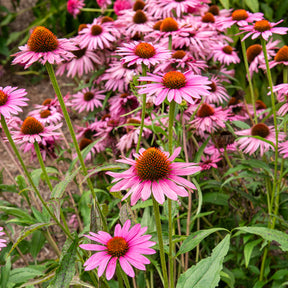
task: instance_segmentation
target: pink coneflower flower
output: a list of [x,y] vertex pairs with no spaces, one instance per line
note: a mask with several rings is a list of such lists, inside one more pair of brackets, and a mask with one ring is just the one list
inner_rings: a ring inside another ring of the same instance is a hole
[[[225,128],[225,123],[229,118],[229,111],[225,110],[224,111],[222,107],[219,107],[215,108],[214,105],[209,105],[205,103],[201,105],[196,114],[195,119],[190,122],[191,126],[192,127],[196,129],[196,133],[202,137],[204,137],[206,132],[207,133],[212,133],[216,131],[217,129],[221,128]],[[196,104],[194,108],[195,109],[196,108]]]
[[31,111],[28,115],[33,117],[39,121],[43,124],[55,124],[59,123],[62,119],[62,117],[63,117],[61,113],[57,112],[56,108],[50,107],[52,108],[48,109],[44,105],[42,109],[41,108],[37,110]]
[[279,143],[279,153],[283,155],[283,158],[287,158],[288,156],[288,141],[286,141],[282,143]]
[[72,106],[73,107],[80,113],[84,111],[84,110],[88,111],[92,111],[96,108],[98,107],[102,107],[102,103],[98,100],[104,100],[105,98],[105,92],[104,90],[98,91],[100,90],[94,89],[84,88],[83,90],[71,96],[74,98],[71,100]]
[[[249,71],[251,76],[251,78],[254,72],[258,73],[259,69],[257,68],[261,68],[265,70],[266,70],[266,67],[264,55],[262,47],[260,44],[253,44],[247,48],[246,55],[247,53],[247,59],[249,63]],[[270,58],[276,55],[275,49],[278,49],[277,45],[278,45],[280,41],[279,40],[273,41],[270,39],[266,46],[268,60],[272,59]]]
[[43,66],[47,61],[51,64],[59,64],[63,61],[68,60],[75,56],[69,51],[75,50],[76,49],[73,43],[66,39],[58,39],[51,31],[46,28],[42,26],[37,26],[33,31],[25,46],[20,46],[19,48],[21,51],[11,55],[16,57],[12,62],[12,64],[25,64],[25,70],[34,63],[39,61]]
[[288,65],[288,46],[286,45],[283,46],[283,47],[279,49],[279,50],[276,54],[274,58],[274,60],[269,63],[270,68],[271,68],[277,65],[282,64],[286,66]]
[[229,99],[229,96],[226,89],[225,89],[223,85],[220,84],[220,79],[213,75],[210,80],[212,83],[208,85],[212,88],[211,89],[209,95],[205,97],[204,102],[209,104],[212,103],[220,104]]
[[140,149],[140,154],[135,154],[136,160],[126,158],[116,161],[131,165],[133,166],[126,171],[121,173],[108,172],[107,174],[115,178],[112,182],[120,181],[111,188],[110,192],[130,189],[129,192],[121,199],[123,200],[131,195],[131,205],[134,205],[140,198],[144,201],[146,200],[151,196],[151,192],[158,203],[163,204],[165,200],[165,195],[172,200],[177,200],[178,196],[184,197],[188,196],[187,188],[196,189],[196,187],[190,181],[178,176],[192,175],[201,170],[201,168],[195,163],[175,163],[171,162],[180,154],[181,149],[179,146],[169,158],[168,152],[163,152],[156,148]]
[[142,42],[140,43],[136,41],[127,44],[125,43],[122,45],[125,47],[120,47],[116,50],[117,54],[122,55],[121,61],[127,64],[128,67],[135,64],[139,65],[144,64],[150,68],[151,65],[155,65],[161,62],[165,61],[171,57],[171,52],[166,48],[156,44],[154,46],[152,43]]
[[[274,150],[274,147],[270,144],[259,139],[251,137],[241,137],[236,140],[240,149],[245,153],[249,154],[250,155],[255,152],[260,148],[260,156],[262,157],[266,151],[267,152],[270,149]],[[245,135],[254,136],[258,136],[270,141],[275,145],[276,145],[276,139],[275,130],[273,126],[269,126],[269,127],[263,123],[255,124],[252,128],[236,132],[235,133],[240,136],[247,136]],[[278,135],[278,140],[282,142],[285,138],[285,134],[283,132],[279,132]]]
[[159,105],[167,98],[169,102],[174,101],[179,104],[182,102],[182,99],[186,100],[189,103],[194,104],[193,98],[201,98],[201,97],[209,94],[210,87],[206,85],[212,84],[207,77],[196,75],[189,71],[182,73],[178,71],[170,71],[163,75],[159,76],[148,73],[148,76],[139,77],[138,81],[150,81],[155,83],[146,84],[141,86],[138,86],[140,94],[146,94],[149,96],[156,94],[155,105]]
[[18,89],[18,87],[15,87],[8,86],[4,87],[0,87],[0,115],[2,115],[7,118],[11,117],[12,115],[10,114],[18,114],[18,112],[22,112],[22,110],[20,107],[29,105],[25,102],[29,100],[29,99],[25,97],[27,93],[25,89]]
[[126,10],[132,8],[132,6],[131,1],[127,0],[116,0],[113,7],[114,11],[117,16],[121,15],[123,10]]
[[103,81],[108,80],[105,84],[105,89],[106,87],[107,91],[111,90],[116,91],[118,90],[121,93],[128,90],[130,81],[134,80],[133,79],[133,76],[137,75],[140,71],[137,67],[137,65],[132,65],[128,67],[127,64],[123,64],[119,61],[115,61],[110,64],[110,66],[105,72],[101,78]]
[[101,24],[97,18],[93,20],[92,24],[87,24],[87,28],[82,29],[79,33],[79,36],[77,36],[77,41],[78,39],[80,48],[86,48],[90,50],[109,48],[113,45],[112,44],[116,39],[110,32],[109,26],[103,25],[101,25]]
[[111,0],[96,0],[97,2],[97,3],[102,10],[103,11],[105,11],[110,4],[111,6],[112,1],[111,3]]
[[[1,250],[1,249],[7,246],[6,242],[8,242],[6,240],[2,239],[0,239],[0,252]],[[1,231],[3,231],[3,227],[0,227],[0,236],[6,235],[4,234],[6,233]]]
[[139,106],[139,103],[136,96],[130,94],[130,95],[126,93],[122,93],[122,94],[111,97],[108,101],[110,105],[110,109],[109,109],[112,116],[116,118],[121,116],[122,115],[134,110]]
[[225,17],[221,18],[220,22],[222,22],[223,28],[230,28],[233,24],[237,24],[239,26],[244,26],[249,24],[247,23],[252,23],[255,21],[259,21],[263,19],[263,13],[257,12],[259,13],[252,13],[243,9],[238,9],[233,11],[230,17]]
[[225,64],[228,65],[232,63],[234,63],[235,64],[240,62],[240,59],[235,51],[234,52],[235,49],[229,45],[221,44],[217,44],[219,45],[213,45],[211,52],[213,56],[215,61],[219,61],[221,64]]
[[[79,147],[80,151],[82,151],[91,144],[94,143],[93,147],[90,150],[84,159],[86,163],[86,161],[90,161],[95,154],[105,150],[105,147],[103,141],[101,141],[102,139],[97,140],[99,141],[94,141],[88,138],[85,138],[85,137],[81,139],[79,143]],[[74,159],[79,156],[77,154],[76,152],[73,156],[73,160]]]
[[202,73],[202,70],[204,70],[209,67],[208,66],[205,61],[201,60],[197,60],[193,57],[189,51],[180,50],[176,50],[172,55],[172,58],[162,63],[158,64],[154,70],[154,73],[157,73],[159,71],[164,73],[173,70],[178,70],[185,71],[189,70],[193,72],[198,75]]
[[40,122],[33,117],[28,116],[23,122],[20,130],[16,131],[12,131],[14,141],[17,143],[25,143],[29,142],[32,143],[36,142],[40,143],[40,142],[44,145],[46,144],[45,139],[50,137],[57,136],[61,135],[61,133],[53,131],[59,129],[62,125],[62,123],[59,124],[55,126],[53,125],[45,126]]
[[98,277],[101,277],[106,269],[106,280],[111,280],[114,274],[118,260],[121,267],[126,274],[131,277],[135,277],[135,273],[132,267],[133,266],[141,270],[146,270],[144,266],[151,262],[144,255],[156,254],[156,250],[149,248],[157,243],[150,241],[152,235],[142,235],[147,231],[147,227],[141,228],[141,224],[136,224],[130,229],[131,224],[130,220],[126,220],[122,228],[119,223],[115,226],[114,237],[103,231],[98,231],[98,233],[89,232],[91,235],[85,235],[87,238],[101,244],[82,244],[78,246],[85,250],[97,251],[84,263],[85,271],[89,271],[98,267]]
[[69,61],[66,63],[61,63],[57,70],[56,75],[63,75],[66,69],[67,71],[67,77],[75,77],[76,75],[79,77],[84,76],[82,75],[87,74],[95,69],[95,64],[101,64],[101,60],[100,59],[94,51],[91,51],[86,48],[80,49],[80,48],[77,50],[71,51],[75,56],[75,58],[73,58]]
[[253,40],[260,36],[267,41],[270,36],[274,33],[275,34],[285,35],[288,30],[288,28],[286,27],[274,27],[277,25],[282,22],[284,21],[282,20],[281,20],[276,23],[269,22],[268,20],[261,20],[254,23],[256,24],[253,25],[249,25],[241,27],[239,28],[244,31],[239,33],[241,34],[247,32],[248,32],[242,39],[242,41],[251,36],[252,40]]
[[199,163],[200,168],[201,166],[202,171],[207,170],[209,170],[211,168],[216,168],[218,167],[216,163],[220,161],[223,158],[218,154],[216,153],[212,155],[205,155],[207,156],[202,155],[201,157],[201,161]]
[[67,5],[67,11],[71,14],[72,14],[75,19],[76,19],[76,17],[80,12],[81,9],[85,6],[84,1],[85,0],[68,0]]

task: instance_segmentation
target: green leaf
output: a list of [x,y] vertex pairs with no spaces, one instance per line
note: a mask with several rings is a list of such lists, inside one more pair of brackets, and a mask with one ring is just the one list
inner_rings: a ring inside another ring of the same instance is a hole
[[46,239],[42,233],[42,232],[38,230],[33,233],[33,234],[30,247],[30,253],[34,260],[36,259],[38,254],[42,248],[46,240]]
[[54,278],[55,273],[54,270],[53,272],[48,274],[43,277],[38,278],[35,280],[30,280],[30,281],[26,283],[21,285],[20,288],[27,287],[27,286],[31,287],[31,286],[41,284],[41,283],[49,281],[53,276]]
[[196,247],[201,241],[211,234],[217,231],[229,231],[223,228],[211,228],[213,229],[203,230],[197,231],[188,236],[184,241],[181,246],[177,254],[177,256],[190,251]]
[[[44,176],[43,172],[41,168],[37,169],[36,169],[32,171],[31,176],[32,180],[36,187],[40,186],[39,185],[39,184],[41,177],[45,177]],[[48,173],[57,173],[55,174],[59,173],[57,169],[52,167],[46,167],[47,174]]]
[[51,282],[48,288],[68,288],[70,287],[70,283],[72,280],[76,270],[75,263],[76,259],[76,255],[78,244],[78,238],[75,232],[76,237],[61,260],[60,259],[59,267],[56,271],[55,277]]
[[8,254],[8,257],[11,254],[14,249],[18,246],[20,242],[28,236],[35,231],[44,227],[47,227],[52,225],[55,223],[39,223],[26,227],[25,228],[20,234],[19,236],[13,245],[11,249]]
[[243,129],[250,129],[251,128],[247,123],[240,121],[232,121],[233,124],[237,127]]
[[194,159],[194,162],[198,163],[199,161],[200,163],[201,157],[205,148],[210,140],[210,135],[201,146],[197,152]]
[[206,203],[212,203],[212,204],[224,206],[228,206],[228,201],[230,197],[229,195],[224,194],[217,192],[213,192],[205,194],[204,194],[203,198],[203,202]]
[[63,180],[59,183],[55,185],[51,194],[51,198],[53,199],[54,198],[61,199],[68,185],[75,177],[78,173],[81,167],[79,167],[72,173],[69,171],[68,170],[65,176],[65,179]]
[[34,224],[36,222],[34,218],[30,216],[26,210],[18,208],[13,207],[1,206],[0,207],[0,211],[1,211],[9,215],[15,216],[22,220],[23,220],[23,224],[25,221],[25,223],[30,224]]
[[252,241],[245,245],[244,250],[244,255],[246,269],[249,265],[250,260],[254,247],[259,244],[262,240],[261,239],[257,239],[259,240]]
[[31,265],[28,267],[20,268],[16,268],[11,271],[10,274],[9,282],[15,283],[16,284],[25,282],[37,276],[42,276],[44,271],[46,268],[47,267],[37,266],[31,266]]
[[258,0],[245,0],[246,5],[248,6],[251,11],[255,13],[255,12],[259,12],[259,4]]
[[280,247],[281,250],[285,252],[288,251],[288,235],[285,233],[278,230],[268,228],[264,227],[249,227],[243,226],[245,227],[234,228],[240,231],[258,235],[259,236],[261,236],[264,240],[269,241],[275,241],[279,243]]
[[131,208],[133,212],[133,210],[137,210],[139,209],[148,207],[153,206],[153,202],[152,199],[150,199],[148,200],[139,202],[135,205],[132,207]]
[[229,8],[229,0],[220,0],[220,2],[224,8],[228,10]]
[[218,284],[220,280],[220,273],[222,269],[224,257],[225,257],[229,249],[230,243],[230,233],[213,249],[211,256],[202,260],[198,263],[190,268],[184,273],[180,277],[177,283],[176,288],[215,288]]
[[1,283],[0,283],[2,286],[0,287],[7,287],[8,281],[9,281],[9,277],[11,272],[11,257],[8,257],[6,261],[5,266],[2,266],[1,269]]

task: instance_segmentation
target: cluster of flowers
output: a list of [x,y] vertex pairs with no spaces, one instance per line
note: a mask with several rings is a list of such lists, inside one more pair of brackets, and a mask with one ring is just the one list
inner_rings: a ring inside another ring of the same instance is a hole
[[[22,64],[27,68],[35,62],[58,64],[57,74],[80,78],[96,70],[104,70],[93,82],[91,87],[87,87],[65,99],[66,105],[78,112],[91,112],[102,109],[96,116],[95,121],[86,123],[85,127],[78,127],[79,147],[83,149],[96,141],[86,160],[111,146],[116,155],[133,152],[140,136],[148,146],[154,136],[149,126],[167,127],[169,105],[173,100],[182,107],[176,117],[184,127],[188,126],[200,145],[211,135],[200,164],[174,161],[182,149],[177,147],[172,154],[156,148],[140,149],[138,153],[133,154],[136,159],[123,157],[118,161],[132,166],[128,170],[121,173],[107,172],[116,182],[111,191],[129,190],[122,200],[131,196],[131,206],[139,200],[147,200],[152,194],[156,201],[163,205],[166,196],[173,200],[188,196],[188,192],[196,188],[192,183],[182,177],[215,167],[222,158],[224,150],[229,153],[240,149],[245,153],[252,154],[260,148],[260,156],[274,147],[271,142],[275,144],[275,128],[264,123],[254,124],[250,129],[234,132],[241,137],[234,142],[234,137],[226,128],[226,122],[240,121],[249,122],[254,116],[254,107],[243,99],[240,92],[230,98],[224,84],[229,84],[234,75],[233,64],[241,62],[238,54],[232,46],[232,39],[226,35],[227,28],[237,24],[243,41],[250,36],[254,39],[261,37],[267,41],[272,34],[286,34],[288,28],[275,27],[279,23],[271,23],[264,19],[262,13],[253,13],[243,10],[221,10],[215,5],[208,6],[207,1],[138,0],[119,12],[116,20],[106,16],[96,17],[92,23],[80,25],[77,36],[70,39],[57,39],[53,33],[44,27],[35,28],[25,46],[20,47],[21,51],[15,54],[14,64]],[[24,121],[10,114],[17,114],[26,105],[25,90],[10,87],[0,88],[0,114],[7,118],[14,140],[19,143],[24,151],[33,151],[33,142],[38,141],[43,155],[53,155],[56,143],[60,141],[61,133],[55,131],[61,127],[62,112],[56,99],[49,99],[34,109]],[[129,232],[130,224],[128,220],[121,229],[120,224],[115,227],[114,238],[105,232],[92,233],[86,237],[101,244],[81,244],[82,249],[98,251],[84,263],[87,271],[98,267],[99,277],[106,271],[106,279],[111,279],[115,273],[117,258],[127,275],[134,277],[133,267],[144,270],[149,260],[140,254],[156,253],[149,247],[156,243],[149,241],[150,235],[143,236],[146,230],[137,224]],[[266,46],[271,68],[278,64],[288,65],[288,47],[277,48],[279,41],[270,40]],[[262,45],[254,44],[246,50],[251,74],[265,68],[265,60]],[[287,98],[288,88],[286,83],[273,87],[283,105],[278,113],[283,116],[288,110]],[[259,99],[256,103],[257,118],[262,119],[267,114],[266,105]],[[279,132],[280,151],[287,157],[288,152],[285,132]],[[140,106],[144,105],[150,110],[144,119],[145,127],[140,135]],[[83,1],[70,1],[74,16],[83,5]],[[102,106],[108,94],[108,108]],[[188,146],[188,154],[192,156],[193,148]],[[147,95],[147,102],[142,100],[141,94]],[[165,138],[160,136],[158,141],[165,142]]]

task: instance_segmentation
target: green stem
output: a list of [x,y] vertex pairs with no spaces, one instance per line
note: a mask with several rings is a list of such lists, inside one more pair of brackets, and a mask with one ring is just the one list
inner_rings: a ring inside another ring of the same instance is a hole
[[[143,97],[142,102],[143,102],[142,105],[141,122],[139,136],[136,149],[136,153],[138,153],[140,148],[141,141],[144,125],[145,116],[146,112],[146,94],[143,94],[142,97]],[[142,76],[146,76],[147,74],[147,67],[146,65],[142,63]],[[143,84],[146,84],[146,82],[143,82]]]
[[[73,141],[74,146],[76,150],[78,158],[80,162],[84,176],[85,178],[88,174],[88,172],[84,162],[76,137],[73,127],[72,123],[67,110],[56,78],[55,75],[53,67],[48,61],[45,65],[51,81],[59,102],[66,122],[71,136]],[[87,183],[91,192],[93,199],[95,200],[96,206],[97,211],[100,216],[102,224],[103,229],[107,232],[107,225],[106,220],[103,214],[99,203],[97,199],[91,179],[87,176]]]
[[39,191],[35,185],[31,177],[17,148],[12,138],[9,130],[6,123],[5,119],[3,115],[1,115],[1,124],[7,138],[16,156],[19,161],[26,176],[29,182],[30,183],[39,199],[45,208],[56,223],[72,241],[73,239],[69,231],[66,230],[63,226],[58,220],[57,218],[50,209],[42,197]]
[[[168,198],[168,220],[169,240],[169,269],[170,273],[169,277],[170,283],[170,288],[174,287],[174,260],[173,253],[174,249],[173,240],[174,228],[172,216],[172,200]],[[174,116],[176,107],[176,103],[173,99],[170,103],[169,108],[169,116],[168,137],[168,150],[170,154],[171,156],[173,152],[173,132]]]
[[241,44],[243,57],[248,80],[250,92],[252,102],[254,113],[254,121],[256,125],[257,123],[257,115],[256,111],[255,96],[253,86],[251,79],[251,75],[250,74],[248,61],[246,51],[246,46],[245,41],[242,41],[243,35],[241,38]]
[[53,188],[48,175],[43,159],[41,153],[39,145],[37,141],[35,141],[34,144],[34,146],[38,160],[40,164],[41,168],[47,183],[51,193],[53,190]]
[[171,34],[167,37],[169,37],[168,48],[171,52],[172,50],[172,35]]
[[162,230],[160,216],[159,205],[157,201],[155,199],[153,195],[152,197],[153,201],[154,217],[155,215],[156,228],[157,232],[160,256],[161,264],[163,273],[164,283],[164,288],[168,288],[168,278],[166,264],[164,249],[164,246],[162,234]]
[[[278,184],[277,186],[278,158],[278,136],[277,117],[275,103],[275,97],[273,91],[273,86],[272,77],[267,54],[266,41],[262,38],[261,37],[261,42],[263,50],[265,61],[267,73],[267,76],[270,89],[271,96],[271,100],[273,115],[274,124],[275,132],[275,154],[274,175],[272,192],[270,200],[270,205],[271,205],[269,210],[272,211],[275,203],[275,208],[276,210],[277,203],[277,198],[279,199],[277,193]],[[264,252],[262,260],[260,273],[259,280],[261,281],[263,280],[264,274],[265,262],[267,257],[269,246],[266,246]],[[274,229],[276,219],[277,215],[273,216],[272,224],[269,220],[268,226],[269,228]],[[275,200],[275,195],[277,195]],[[277,214],[278,212],[278,207],[277,209]]]
[[[102,13],[103,11],[103,10],[98,8],[99,9],[95,8],[81,8],[80,10],[84,12],[98,12]],[[107,9],[105,10],[104,11],[105,12],[114,12],[114,9]]]
[[121,266],[120,268],[117,262],[116,271],[117,277],[119,288],[124,288],[123,280],[122,275]]

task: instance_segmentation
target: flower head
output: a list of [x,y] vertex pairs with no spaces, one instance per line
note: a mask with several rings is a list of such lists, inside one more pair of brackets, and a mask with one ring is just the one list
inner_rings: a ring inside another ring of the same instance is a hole
[[71,14],[72,14],[75,19],[78,14],[79,14],[81,9],[85,6],[84,1],[85,0],[68,0],[67,5],[67,11]]
[[186,100],[189,103],[194,104],[193,98],[201,98],[201,97],[209,94],[210,87],[208,85],[211,83],[206,76],[195,75],[190,71],[183,73],[179,71],[170,71],[165,74],[160,76],[149,73],[148,76],[139,77],[139,81],[150,81],[155,83],[145,84],[141,86],[138,86],[140,94],[146,94],[146,92],[148,96],[156,95],[155,105],[159,105],[167,98],[170,103],[173,100],[179,104],[182,102],[182,99]]
[[[236,140],[240,149],[245,153],[249,154],[250,155],[255,152],[260,148],[260,156],[262,157],[264,153],[268,151],[270,149],[274,150],[274,147],[269,143],[265,142],[260,139],[252,137],[245,137],[246,135],[253,136],[258,136],[270,141],[275,145],[276,141],[276,139],[275,130],[273,126],[267,126],[267,125],[263,123],[259,123],[255,125],[252,128],[236,132],[237,135],[244,136]],[[278,137],[279,141],[283,141],[285,137],[285,135],[283,132],[279,132]]]
[[234,63],[235,64],[240,62],[240,59],[235,51],[234,52],[235,49],[229,45],[223,44],[216,44],[218,45],[213,45],[213,48],[211,52],[215,60],[220,62],[221,63],[228,65],[232,63]]
[[95,89],[84,88],[81,92],[80,90],[77,94],[72,95],[73,99],[71,101],[72,105],[75,109],[81,113],[85,110],[88,111],[92,111],[96,108],[98,107],[102,107],[102,103],[98,100],[104,100],[105,96],[104,91],[99,91]]
[[75,46],[69,40],[65,39],[59,39],[48,29],[42,26],[37,26],[33,31],[28,40],[27,45],[18,47],[21,51],[15,54],[11,55],[16,57],[12,62],[12,64],[25,64],[25,69],[32,65],[33,63],[38,61],[44,65],[47,61],[51,64],[58,64],[65,60],[69,60],[75,56],[69,51],[76,50]]
[[14,141],[17,143],[24,143],[28,142],[32,143],[37,142],[46,145],[46,143],[45,139],[48,138],[61,135],[60,133],[54,131],[62,126],[62,123],[59,124],[55,126],[53,125],[45,126],[39,121],[33,117],[29,116],[23,121],[23,122],[20,130],[14,131],[12,131]]
[[253,25],[249,25],[241,27],[239,28],[244,31],[240,33],[248,32],[242,39],[242,41],[251,36],[252,40],[256,39],[260,36],[267,41],[270,36],[272,36],[273,33],[283,35],[288,31],[288,27],[274,27],[277,25],[282,22],[284,21],[282,20],[281,20],[276,23],[268,22],[270,21],[263,19],[265,20],[256,21]]
[[119,16],[120,14],[121,16],[122,11],[128,9],[130,9],[132,6],[131,1],[127,0],[116,0],[113,7],[115,14]]
[[29,105],[25,102],[29,100],[29,99],[25,97],[28,93],[23,89],[16,89],[19,87],[15,87],[8,86],[4,87],[0,87],[0,115],[2,115],[7,118],[11,117],[12,115],[10,114],[18,114],[18,112],[22,112],[22,110],[20,107]]
[[110,192],[130,189],[129,192],[121,199],[123,200],[131,195],[131,205],[134,205],[140,198],[144,201],[148,199],[152,193],[157,202],[163,204],[165,199],[164,195],[173,200],[177,200],[178,196],[185,197],[189,195],[185,188],[196,189],[192,183],[178,176],[191,175],[201,170],[201,169],[196,163],[174,163],[172,162],[179,154],[182,148],[178,147],[170,157],[168,153],[155,148],[141,149],[139,154],[134,154],[137,160],[126,158],[117,161],[128,164],[133,166],[126,171],[121,173],[108,172],[107,174],[115,178],[112,182],[120,181],[111,188]]
[[123,44],[124,47],[119,47],[116,52],[123,57],[121,62],[127,63],[128,67],[134,64],[138,65],[143,63],[150,68],[150,65],[155,65],[163,61],[168,60],[171,56],[171,52],[167,49],[159,45],[153,45],[152,43],[142,42],[140,43],[136,41],[133,43]]
[[107,280],[111,280],[115,272],[116,267],[118,260],[124,272],[131,277],[135,277],[135,273],[132,267],[133,266],[141,270],[146,270],[145,265],[151,262],[143,255],[150,255],[156,253],[156,251],[150,247],[155,245],[155,242],[149,241],[152,236],[150,235],[142,235],[147,231],[147,227],[141,228],[141,224],[136,224],[130,229],[131,221],[127,220],[121,229],[121,224],[117,224],[114,231],[114,237],[104,231],[100,231],[97,233],[90,232],[90,235],[85,235],[86,238],[101,244],[81,244],[80,247],[85,250],[97,251],[84,263],[85,271],[89,271],[98,267],[98,276],[101,277],[106,269],[106,276]]
[[[0,239],[0,252],[1,250],[1,249],[7,246],[6,243],[7,241],[4,239]],[[0,227],[0,236],[6,235],[4,234],[6,233],[2,232],[3,231],[3,227]]]

